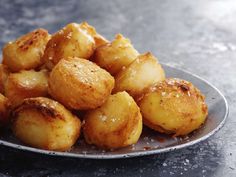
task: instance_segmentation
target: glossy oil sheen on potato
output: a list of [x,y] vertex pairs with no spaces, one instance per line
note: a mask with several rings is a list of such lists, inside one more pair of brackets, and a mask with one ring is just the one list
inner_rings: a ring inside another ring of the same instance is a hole
[[92,60],[100,66],[108,71],[113,75],[117,74],[122,68],[128,66],[131,62],[135,60],[139,53],[135,50],[131,43],[129,39],[125,38],[120,34],[118,34],[114,40],[112,42],[102,46],[96,49]]
[[17,72],[21,70],[27,69],[34,69],[42,65],[44,63],[41,59],[42,56],[44,52],[45,47],[47,43],[50,38],[50,36],[46,30],[42,29],[38,29],[36,30],[31,32],[27,34],[20,37],[15,41],[7,43],[3,48],[3,64],[7,65],[12,72]]
[[89,34],[93,37],[95,44],[95,48],[97,48],[105,44],[109,43],[109,41],[101,35],[98,33],[97,32],[95,28],[87,23],[88,22],[82,22],[80,25],[81,28],[83,29]]
[[67,107],[73,109],[83,110],[96,108],[104,103],[110,94],[114,86],[114,78],[105,70],[101,68],[95,64],[87,60],[78,58],[71,58],[66,60],[62,59],[53,69],[50,75],[49,80],[49,92],[52,97],[63,104]]
[[81,121],[63,106],[59,103],[53,100],[46,98],[38,97],[34,98],[25,99],[23,103],[14,111],[13,126],[13,131],[16,137],[20,139],[23,142],[31,146],[44,149],[62,151],[69,150],[77,140],[80,134]]
[[139,138],[142,131],[142,117],[139,108],[136,104],[132,97],[125,92],[120,92],[110,96],[106,102],[100,107],[94,110],[88,111],[85,116],[83,130],[85,138],[87,143],[96,145],[103,148],[111,149],[115,148],[119,148],[133,144],[137,142]]
[[175,136],[181,135],[185,135],[200,127],[200,125],[204,123],[207,115],[207,107],[203,96],[198,89],[189,82],[183,80],[177,79],[167,79],[161,82],[147,90],[145,94],[140,98],[139,103],[140,108],[143,116],[144,123],[151,128],[164,133],[175,134]]
[[62,58],[74,57],[78,57],[82,58],[89,59],[90,57],[93,53],[96,47],[94,39],[90,32],[88,30],[91,28],[84,26],[86,25],[82,24],[71,23],[66,26],[62,29],[53,35],[46,47],[44,54],[43,59],[45,62],[48,69],[52,69]]
[[115,87],[113,91],[114,92],[123,91],[127,91],[131,96],[135,97],[143,92],[144,89],[156,83],[165,79],[165,75],[164,71],[161,66],[158,62],[156,58],[150,53],[146,53],[138,56],[136,60],[132,62],[129,66],[117,74],[115,78]]
[[48,73],[46,70],[36,71],[32,70],[26,71],[24,70],[18,73],[12,73],[9,75],[5,85],[5,96],[9,98],[9,100],[12,104],[12,106],[16,106],[21,103],[23,99],[32,97],[47,96],[48,92],[47,90],[48,88]]

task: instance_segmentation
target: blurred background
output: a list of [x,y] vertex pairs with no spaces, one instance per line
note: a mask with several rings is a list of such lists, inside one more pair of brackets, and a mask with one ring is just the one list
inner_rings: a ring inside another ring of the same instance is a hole
[[200,0],[196,1],[182,0],[175,1],[171,0],[115,0],[111,1],[99,0],[77,0],[51,1],[43,0],[39,1],[29,0],[0,0],[0,47],[2,48],[5,43],[19,36],[39,27],[47,29],[52,34],[70,22],[79,22],[86,21],[95,27],[99,33],[112,40],[117,33],[121,33],[126,37],[130,38],[135,48],[140,52],[150,51],[163,63],[192,72],[211,82],[223,92],[230,104],[230,115],[223,129],[207,141],[185,149],[159,155],[123,160],[99,161],[68,159],[49,157],[28,153],[20,152],[6,148],[0,146],[0,176],[123,176],[187,176],[196,177],[205,176],[209,177],[236,176],[236,94],[236,0]]

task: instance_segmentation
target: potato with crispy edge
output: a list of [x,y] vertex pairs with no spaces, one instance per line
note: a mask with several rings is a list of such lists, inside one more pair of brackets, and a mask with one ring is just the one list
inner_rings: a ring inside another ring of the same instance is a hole
[[80,134],[81,123],[79,119],[68,110],[64,106],[57,102],[53,100],[47,98],[41,97],[31,98],[25,99],[21,105],[14,110],[13,115],[13,123],[12,128],[15,136],[25,143],[31,146],[38,148],[50,150],[65,151],[70,149],[74,144],[78,138]]
[[3,64],[7,65],[12,72],[17,72],[21,70],[24,70],[33,69],[37,68],[43,64],[43,62],[41,58],[44,52],[45,47],[47,43],[50,38],[50,36],[46,30],[40,28],[24,35],[15,40],[17,41],[7,43],[3,48]]
[[101,35],[97,33],[93,36],[95,43],[95,48],[97,48],[104,45],[109,43],[109,41]]
[[32,97],[47,96],[48,94],[47,90],[48,88],[48,80],[49,74],[47,70],[36,71],[32,70],[26,71],[27,70],[23,70],[18,73],[12,73],[9,75],[7,80],[5,84],[5,96],[8,98],[12,105],[14,107],[21,103],[23,99]]
[[83,127],[83,131],[85,139],[88,144],[93,144],[99,147],[107,149],[114,149],[124,147],[133,144],[135,144],[138,140],[142,131],[142,117],[139,108],[131,96],[126,92],[120,92],[110,96],[106,102],[100,107],[96,109],[87,112],[84,118]]
[[52,69],[62,58],[74,57],[78,57],[82,58],[89,59],[90,57],[93,53],[95,49],[95,42],[93,37],[89,31],[87,30],[91,28],[89,28],[84,25],[86,24],[80,24],[72,23],[67,25],[62,29],[53,35],[51,39],[49,41],[46,47],[44,54],[43,59],[45,62],[48,69]]
[[176,136],[181,135],[185,135],[199,128],[204,122],[207,116],[208,112],[207,106],[205,102],[204,97],[200,91],[192,84],[184,80],[174,78],[170,78],[163,81],[147,89],[143,96],[141,96],[138,102],[143,116],[144,124],[153,129],[158,131],[162,133],[173,134]]
[[81,28],[87,31],[87,33],[88,33],[94,38],[95,44],[95,48],[97,48],[108,43],[109,43],[109,41],[101,35],[98,33],[97,32],[95,28],[87,23],[88,22],[82,22],[80,25]]
[[69,58],[65,60],[63,58],[53,69],[50,74],[49,81],[49,94],[56,100],[60,102],[68,108],[80,110],[93,109],[103,104],[111,93],[114,86],[114,78],[106,71],[98,66],[94,63],[84,59],[76,58]]
[[10,109],[10,104],[8,100],[9,99],[4,96],[5,95],[0,94],[0,127],[1,125],[4,126],[9,123],[9,112],[10,114],[9,107]]
[[2,64],[0,64],[0,93],[4,94],[4,90],[6,79],[7,81],[8,76],[10,73],[10,72],[7,66]]
[[164,71],[161,66],[158,62],[156,58],[149,52],[138,56],[135,61],[134,61],[126,68],[118,73],[115,77],[115,87],[113,91],[113,92],[126,91],[132,96],[135,97],[143,92],[144,89],[152,85],[157,82],[161,81],[165,79],[165,75]]
[[139,54],[134,48],[131,43],[129,39],[125,38],[120,34],[118,34],[112,42],[102,46],[96,49],[94,54],[92,58],[92,60],[100,66],[108,71],[113,75],[117,74],[122,68],[127,66],[135,60],[135,59]]

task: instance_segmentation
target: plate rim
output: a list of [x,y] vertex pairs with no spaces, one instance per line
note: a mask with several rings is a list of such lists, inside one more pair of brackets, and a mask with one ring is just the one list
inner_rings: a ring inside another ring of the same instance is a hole
[[172,146],[163,148],[136,152],[131,152],[124,154],[114,154],[110,155],[100,154],[93,154],[79,153],[81,154],[74,153],[62,152],[46,150],[36,148],[18,144],[13,143],[3,140],[0,139],[0,145],[23,151],[34,153],[47,155],[52,156],[68,157],[72,158],[91,159],[119,159],[124,158],[139,157],[149,155],[157,154],[166,152],[170,152],[176,150],[188,147],[194,145],[203,141],[207,139],[219,131],[223,126],[224,125],[229,114],[229,106],[227,100],[221,91],[216,87],[208,81],[201,77],[195,74],[194,74],[187,70],[169,65],[168,63],[160,63],[160,64],[179,71],[184,72],[204,82],[211,87],[217,91],[219,95],[223,98],[225,109],[224,117],[223,119],[218,126],[213,129],[212,131],[201,137],[192,141],[187,142],[182,144]]

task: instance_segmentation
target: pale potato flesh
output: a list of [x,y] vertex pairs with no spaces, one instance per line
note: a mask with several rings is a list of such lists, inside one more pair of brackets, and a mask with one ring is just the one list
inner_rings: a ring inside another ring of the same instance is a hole
[[126,91],[132,96],[135,97],[141,94],[142,94],[143,90],[148,87],[156,83],[165,79],[165,75],[164,71],[161,66],[158,62],[156,58],[150,53],[146,53],[138,56],[135,61],[134,61],[126,68],[117,74],[115,78],[115,87],[113,91],[113,92]]
[[135,59],[139,54],[132,45],[129,39],[125,38],[120,34],[118,34],[114,40],[112,42],[97,48],[92,58],[92,60],[100,66],[108,71],[113,75],[117,74],[122,68],[127,66],[135,60]]
[[200,91],[189,82],[183,80],[177,79],[167,79],[148,89],[140,99],[138,104],[139,104],[143,117],[144,123],[151,128],[163,133],[173,134],[176,136],[181,135],[185,135],[200,127],[204,122],[207,116],[207,107],[203,96]]
[[20,71],[22,72],[16,73],[12,73],[9,75],[5,84],[5,96],[10,99],[9,100],[12,104],[13,108],[14,107],[20,104],[23,100],[23,99],[32,97],[47,96],[48,94],[47,90],[48,88],[48,80],[49,74],[47,70],[36,71],[32,70],[27,71],[25,70]]
[[44,54],[43,59],[48,69],[52,69],[60,60],[64,58],[65,59],[69,57],[77,57],[87,59],[91,58],[90,57],[93,53],[95,49],[96,45],[93,36],[92,36],[90,31],[88,31],[88,28],[84,27],[86,25],[82,24],[71,23],[66,26],[62,29],[53,35],[52,36],[47,45]]
[[49,81],[49,92],[52,97],[63,104],[67,107],[71,109],[84,110],[89,109],[93,109],[101,105],[106,101],[112,90],[114,86],[114,78],[105,70],[101,68],[95,64],[87,60],[78,58],[71,58],[65,60],[63,59],[55,66],[50,74]]
[[16,137],[20,139],[23,142],[31,146],[43,149],[52,150],[63,151],[68,150],[74,145],[80,134],[81,121],[63,106],[59,103],[50,99],[41,97],[36,98],[32,98],[26,99],[24,101],[14,112],[15,116],[13,119],[13,131]]
[[43,57],[44,50],[48,41],[50,38],[50,36],[46,30],[42,29],[38,29],[20,37],[15,41],[7,43],[3,48],[3,64],[7,65],[12,72],[17,72],[21,70],[22,70],[34,69],[39,67],[44,63],[41,59],[42,55]]
[[142,117],[139,108],[131,96],[125,92],[120,92],[110,96],[106,102],[100,107],[96,109],[87,112],[84,119],[83,131],[85,138],[86,142],[90,144],[94,144],[100,147],[110,149],[114,149],[124,147],[136,143],[138,140],[142,131]]

